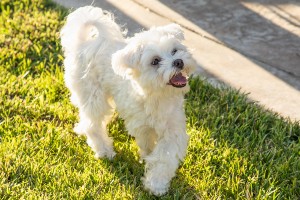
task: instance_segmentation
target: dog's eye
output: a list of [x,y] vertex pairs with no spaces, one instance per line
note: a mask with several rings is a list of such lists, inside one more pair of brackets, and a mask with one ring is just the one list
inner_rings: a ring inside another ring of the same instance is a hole
[[159,57],[156,57],[152,60],[151,65],[157,66],[155,65],[158,65],[161,60]]
[[177,51],[177,49],[173,49],[171,53],[171,55],[175,55],[175,54]]

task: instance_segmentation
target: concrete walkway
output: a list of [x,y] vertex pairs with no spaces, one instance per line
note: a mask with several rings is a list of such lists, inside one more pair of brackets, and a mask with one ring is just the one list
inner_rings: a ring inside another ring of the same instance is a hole
[[186,45],[194,50],[193,54],[201,67],[200,73],[212,80],[216,79],[249,94],[250,98],[270,109],[294,120],[300,120],[300,3],[295,0],[251,0],[243,1],[225,0],[221,1],[199,0],[189,0],[185,1],[175,0],[121,0],[53,0],[56,2],[72,10],[81,6],[90,5],[101,7],[114,13],[118,24],[125,24],[129,31],[129,36],[146,28],[175,22],[184,27],[186,39]]

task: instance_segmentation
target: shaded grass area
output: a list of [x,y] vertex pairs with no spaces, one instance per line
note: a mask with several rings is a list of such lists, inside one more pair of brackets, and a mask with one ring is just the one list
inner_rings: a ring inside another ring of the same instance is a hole
[[[69,93],[64,85],[61,47],[59,43],[59,30],[63,24],[67,11],[47,1],[37,0],[21,0],[17,1],[1,0],[0,5],[0,143],[0,199],[157,199],[143,190],[141,179],[143,175],[143,164],[139,163],[139,157],[134,139],[126,135],[123,123],[117,116],[109,126],[110,133],[115,141],[114,145],[117,154],[113,161],[105,159],[97,160],[93,158],[93,153],[87,145],[84,138],[78,137],[73,133],[72,128],[77,119],[77,110],[69,103]],[[256,104],[248,101],[246,96],[234,90],[226,88],[216,89],[204,80],[194,79],[190,82],[192,91],[186,96],[186,107],[188,131],[191,138],[187,156],[171,185],[169,193],[160,199],[298,199],[300,195],[300,146],[299,142],[300,126],[263,109]]]

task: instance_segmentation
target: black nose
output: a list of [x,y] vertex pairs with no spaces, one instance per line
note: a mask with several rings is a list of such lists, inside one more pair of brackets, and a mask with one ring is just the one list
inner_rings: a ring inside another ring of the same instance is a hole
[[180,69],[183,69],[184,65],[183,61],[181,60],[183,59],[177,59],[173,62],[173,66]]

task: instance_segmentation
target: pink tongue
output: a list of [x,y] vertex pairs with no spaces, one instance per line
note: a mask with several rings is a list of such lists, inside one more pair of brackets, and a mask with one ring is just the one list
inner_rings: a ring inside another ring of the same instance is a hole
[[181,85],[186,84],[187,80],[186,77],[182,76],[182,74],[180,73],[176,74],[178,75],[173,76],[170,80],[170,82],[177,85]]

